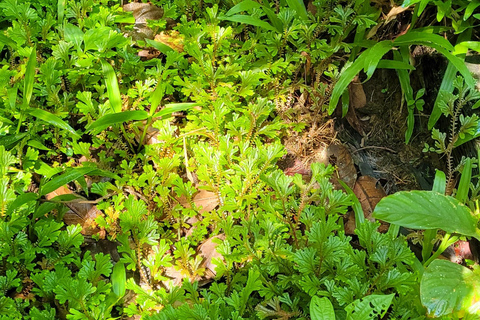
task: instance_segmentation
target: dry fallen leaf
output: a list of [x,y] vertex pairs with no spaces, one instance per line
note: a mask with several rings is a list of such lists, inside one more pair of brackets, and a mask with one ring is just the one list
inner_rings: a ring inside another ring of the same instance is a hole
[[216,249],[219,244],[213,241],[216,239],[225,240],[225,236],[222,234],[215,236],[208,239],[204,242],[198,247],[198,254],[203,258],[202,267],[205,268],[205,274],[202,280],[208,281],[214,278],[216,274],[215,270],[216,266],[212,261],[212,259],[217,258],[223,259],[223,257]]
[[63,186],[46,195],[46,200],[51,200],[57,196],[70,194],[74,195],[79,199],[66,202],[65,204],[70,210],[66,212],[63,219],[66,225],[80,224],[82,227],[81,233],[84,235],[91,235],[95,234],[100,231],[97,226],[95,222],[95,218],[103,213],[93,204],[86,202],[86,199],[78,195],[75,195],[67,186]]
[[[200,190],[192,199],[197,208],[200,208],[199,213],[209,212],[215,209],[219,204],[219,200],[217,195],[213,192],[208,191],[204,190]],[[186,208],[192,208],[184,196],[177,199],[181,205],[182,205]]]
[[352,81],[348,87],[349,91],[349,96],[350,108],[358,109],[363,108],[366,104],[367,102],[366,95],[363,88],[361,81],[359,79],[358,74]]
[[[372,213],[379,201],[386,196],[386,194],[383,188],[374,177],[368,176],[362,176],[358,178],[358,179],[353,189],[354,192],[361,204],[364,214],[365,218],[371,221],[375,221],[376,220],[372,217]],[[380,232],[385,232],[388,228],[388,224],[380,221],[382,225],[378,228]]]
[[332,177],[332,182],[337,189],[341,189],[338,179],[342,180],[346,184],[352,189],[355,184],[357,177],[357,171],[350,153],[348,149],[343,145],[332,144],[322,151],[317,153],[315,160],[326,165],[330,164],[337,167],[337,176]]

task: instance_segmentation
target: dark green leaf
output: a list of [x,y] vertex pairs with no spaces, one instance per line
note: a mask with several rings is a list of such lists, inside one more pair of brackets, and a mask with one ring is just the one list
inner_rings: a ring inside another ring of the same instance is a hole
[[34,193],[26,193],[19,195],[15,200],[8,205],[8,208],[6,214],[9,215],[16,209],[27,203],[32,201],[36,201],[38,198],[38,194]]

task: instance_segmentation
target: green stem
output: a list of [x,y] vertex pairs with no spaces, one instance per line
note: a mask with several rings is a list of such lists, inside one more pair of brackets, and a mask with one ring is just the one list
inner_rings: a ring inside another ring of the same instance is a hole
[[459,237],[457,236],[453,236],[452,237],[450,233],[446,233],[439,247],[435,253],[424,263],[424,267],[428,267],[428,265],[445,251],[449,246],[453,244],[457,241]]

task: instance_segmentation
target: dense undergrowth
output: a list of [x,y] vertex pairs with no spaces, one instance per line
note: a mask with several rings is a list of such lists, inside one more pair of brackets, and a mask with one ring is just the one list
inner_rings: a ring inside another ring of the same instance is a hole
[[[431,263],[436,256],[426,240],[422,265],[394,226],[385,234],[377,230],[379,224],[365,220],[355,196],[332,187],[333,167],[313,162],[309,176],[287,176],[275,164],[288,153],[282,143],[289,136],[316,148],[324,142],[309,129],[322,127],[340,99],[345,114],[349,106],[345,88],[362,69],[370,77],[377,67],[396,68],[409,109],[407,142],[414,129],[413,114],[422,108],[421,94],[414,95],[408,79],[410,45],[427,45],[437,49],[463,76],[450,87],[450,101],[433,110],[454,117],[449,145],[440,131],[434,131],[437,151],[450,157],[452,148],[477,136],[478,117],[462,115],[454,102],[479,99],[471,88],[473,80],[450,42],[424,28],[399,36],[394,42],[370,35],[382,24],[382,7],[366,1],[313,1],[308,8],[300,1],[255,2],[251,1],[152,1],[162,9],[162,18],[148,23],[157,40],[147,39],[132,16],[114,1],[1,0],[0,5],[0,173],[0,316],[4,319],[125,319],[139,315],[149,319],[425,319],[427,314],[455,319],[464,314],[477,316],[475,288],[461,287],[467,278],[457,278],[462,294],[436,296],[432,291],[444,275],[465,273],[476,282],[477,269]],[[472,212],[462,202],[474,208],[475,193],[468,194],[474,160],[464,160],[458,200],[434,193],[415,193],[406,201],[409,208],[429,197],[445,205],[437,210],[436,225],[420,218],[406,221],[397,202],[410,195],[401,194],[382,203],[377,213],[383,220],[413,228],[426,229],[425,239],[434,240],[438,228],[446,231],[442,245],[450,244],[457,235],[478,236]],[[461,3],[454,13],[439,5],[437,14],[451,22],[456,33],[470,32],[476,7]],[[358,219],[354,237],[345,235],[343,217],[352,206]],[[434,190],[442,194],[455,173],[453,166],[446,179],[439,176]],[[423,1],[412,12],[412,28],[427,2]],[[156,57],[142,60],[138,52],[147,47]],[[299,108],[295,101],[308,94],[310,103]],[[461,208],[448,217],[449,205]],[[392,50],[394,60],[381,59]],[[476,48],[474,41],[463,45]]]

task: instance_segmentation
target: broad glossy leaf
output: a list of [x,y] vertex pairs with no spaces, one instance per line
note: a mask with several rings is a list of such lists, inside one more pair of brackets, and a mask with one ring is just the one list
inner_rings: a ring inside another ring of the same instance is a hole
[[71,42],[75,45],[76,49],[80,49],[83,41],[84,35],[81,29],[78,27],[74,25],[70,24],[66,24],[64,28],[64,35],[65,41],[70,42]]
[[69,132],[77,138],[81,138],[80,137],[72,127],[64,121],[55,115],[47,111],[41,109],[31,108],[27,110],[29,114],[46,122],[56,127],[64,130]]
[[329,299],[325,297],[321,298],[317,296],[313,296],[311,300],[310,305],[310,316],[312,320],[335,320],[335,314],[333,306]]
[[477,222],[471,213],[470,209],[461,203],[455,198],[431,191],[411,191],[407,192],[399,192],[382,199],[377,205],[373,213],[375,218],[394,224],[414,229],[441,229],[450,233],[458,233],[464,235],[480,238],[476,225]]
[[34,46],[30,55],[26,66],[25,75],[24,87],[23,94],[23,99],[24,107],[28,107],[29,104],[31,99],[35,77],[36,59],[36,47]]
[[453,314],[453,312],[460,311],[475,312],[473,307],[480,292],[478,285],[480,282],[480,276],[467,268],[452,262],[444,260],[434,260],[426,269],[422,277],[420,285],[420,295],[422,304],[427,308],[429,315],[436,317]]
[[39,194],[42,196],[52,192],[72,181],[73,181],[97,169],[94,167],[80,167],[78,168],[74,168],[63,174],[54,178],[41,187]]
[[111,107],[113,111],[117,113],[121,112],[122,108],[122,103],[121,96],[116,75],[114,71],[112,66],[106,61],[102,60],[101,63],[103,72],[105,79],[108,94]]
[[105,115],[100,118],[88,126],[86,127],[90,131],[100,131],[110,126],[117,124],[122,123],[133,120],[143,120],[147,119],[148,115],[147,111],[139,110],[135,110],[131,111],[127,111],[110,114]]
[[220,20],[226,20],[234,22],[242,23],[251,25],[263,28],[263,29],[271,31],[277,31],[272,25],[260,19],[251,16],[243,15],[235,15],[231,16],[227,16],[219,17]]

